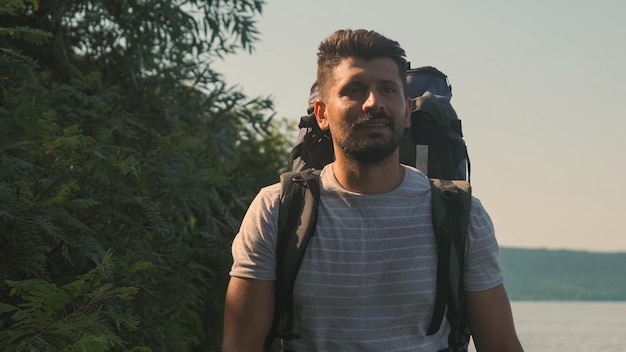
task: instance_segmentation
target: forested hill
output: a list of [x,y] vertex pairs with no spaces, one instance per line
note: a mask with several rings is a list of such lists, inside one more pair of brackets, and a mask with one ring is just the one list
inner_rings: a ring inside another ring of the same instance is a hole
[[626,253],[608,253],[562,250],[530,249],[511,248],[503,247],[500,251],[500,258],[505,278],[505,284],[511,300],[613,300],[626,301]]

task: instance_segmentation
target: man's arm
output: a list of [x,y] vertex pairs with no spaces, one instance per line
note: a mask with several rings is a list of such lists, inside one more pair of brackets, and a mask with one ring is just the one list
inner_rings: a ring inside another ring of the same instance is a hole
[[244,351],[249,352],[263,350],[265,339],[271,328],[274,310],[274,282],[260,280],[231,277],[226,295],[225,304],[224,330],[222,352]]
[[509,300],[503,284],[500,285],[485,291],[466,291],[466,297],[469,325],[477,352],[517,352],[524,351],[516,334]]

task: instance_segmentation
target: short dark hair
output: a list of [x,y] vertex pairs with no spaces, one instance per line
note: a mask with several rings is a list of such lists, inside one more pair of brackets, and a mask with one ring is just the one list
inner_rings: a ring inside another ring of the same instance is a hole
[[336,31],[320,44],[318,52],[317,69],[317,80],[321,97],[327,95],[334,68],[338,66],[344,58],[354,57],[366,60],[382,57],[386,57],[392,59],[397,65],[400,78],[404,86],[406,83],[406,74],[407,62],[405,58],[405,51],[400,46],[398,42],[390,39],[374,31],[361,29],[355,30],[345,29]]

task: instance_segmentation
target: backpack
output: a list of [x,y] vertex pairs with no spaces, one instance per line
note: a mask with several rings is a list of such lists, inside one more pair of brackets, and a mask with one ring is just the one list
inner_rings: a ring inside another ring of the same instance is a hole
[[329,130],[321,130],[318,124],[313,111],[313,104],[318,95],[317,86],[316,82],[311,86],[310,95],[308,102],[307,115],[302,116],[298,125],[299,129],[299,134],[297,138],[295,147],[292,149],[288,157],[288,167],[293,170],[303,170],[312,168],[321,170],[326,165],[334,161],[334,154],[332,138]]
[[[406,129],[400,149],[401,163],[426,169],[431,180],[433,221],[438,251],[437,276],[435,306],[427,334],[432,335],[439,330],[446,310],[451,329],[448,339],[449,347],[439,352],[467,351],[470,336],[464,306],[463,276],[465,248],[471,201],[471,189],[469,185],[469,158],[462,137],[460,121],[449,102],[451,95],[451,88],[445,75],[431,66],[407,70],[407,96],[413,97],[413,111],[411,117],[411,127]],[[300,132],[296,145],[291,151],[288,161],[292,171],[281,174],[281,191],[278,226],[277,253],[277,277],[275,285],[275,309],[271,332],[266,339],[265,350],[270,352],[274,339],[288,340],[301,337],[299,333],[293,331],[293,289],[297,273],[309,240],[314,233],[317,217],[317,205],[320,197],[319,180],[320,170],[334,159],[331,133],[319,129],[311,106],[316,96],[317,87],[315,83],[311,88],[308,113],[300,119]]]
[[445,74],[431,66],[408,69],[406,95],[412,97],[413,107],[411,117],[411,127],[406,128],[400,149],[400,161],[405,164],[417,167],[431,178],[469,181],[470,165],[467,149],[463,138],[461,122],[450,102],[452,95],[452,88]]

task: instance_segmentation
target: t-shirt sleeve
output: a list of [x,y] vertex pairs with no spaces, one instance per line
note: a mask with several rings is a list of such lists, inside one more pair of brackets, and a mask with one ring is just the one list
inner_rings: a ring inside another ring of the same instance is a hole
[[466,254],[464,281],[464,286],[467,291],[483,291],[495,287],[503,282],[503,277],[500,265],[498,259],[498,244],[495,235],[494,227],[490,217],[478,199],[473,198],[468,229],[468,248]]
[[276,237],[280,190],[280,184],[263,188],[252,202],[244,217],[239,231],[233,241],[232,248],[233,264],[229,275],[236,277],[274,281],[276,277]]

